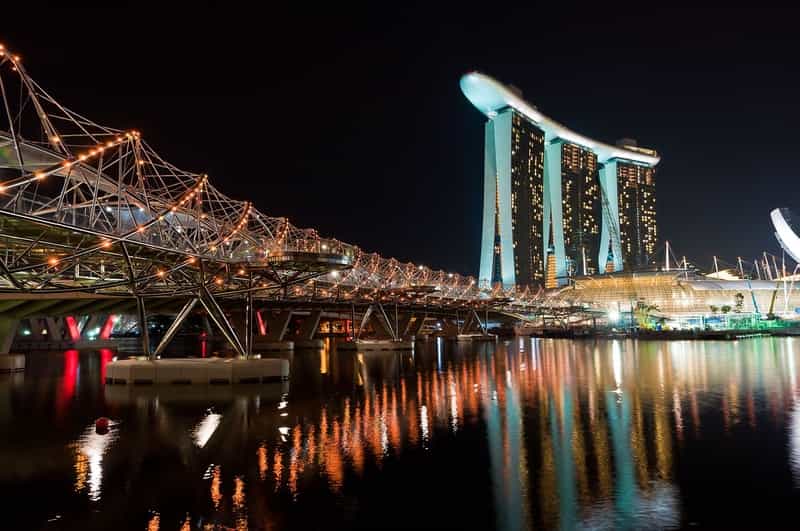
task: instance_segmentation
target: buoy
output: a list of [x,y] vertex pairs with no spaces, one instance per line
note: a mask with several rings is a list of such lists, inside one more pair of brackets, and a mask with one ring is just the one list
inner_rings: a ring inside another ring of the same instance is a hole
[[104,434],[108,432],[109,428],[110,420],[106,417],[101,417],[96,420],[95,426],[97,434]]

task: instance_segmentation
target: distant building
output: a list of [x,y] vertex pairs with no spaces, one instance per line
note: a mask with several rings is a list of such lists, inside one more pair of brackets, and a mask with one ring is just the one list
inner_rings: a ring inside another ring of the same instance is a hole
[[547,117],[522,99],[522,92],[479,73],[470,73],[461,78],[461,88],[468,99],[488,117],[485,127],[484,192],[483,224],[479,280],[485,284],[502,283],[503,287],[538,285],[556,286],[566,284],[569,277],[616,271],[646,265],[656,247],[655,168],[660,159],[654,150],[639,147],[634,140],[625,139],[613,146],[581,136]]

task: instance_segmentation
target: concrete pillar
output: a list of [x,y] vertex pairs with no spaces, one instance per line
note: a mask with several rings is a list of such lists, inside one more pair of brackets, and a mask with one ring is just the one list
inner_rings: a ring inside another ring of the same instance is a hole
[[55,318],[53,317],[47,317],[45,320],[49,338],[54,341],[60,341],[70,339],[64,317]]
[[415,315],[413,321],[408,328],[408,335],[416,337],[420,335],[427,317],[427,313],[422,315]]
[[322,311],[320,310],[313,310],[303,322],[300,328],[298,339],[303,340],[312,340],[318,329]]
[[265,312],[261,315],[265,319],[267,326],[267,333],[265,337],[267,341],[282,341],[285,335],[292,316],[292,310],[284,310],[276,314]]
[[398,322],[398,328],[397,332],[398,338],[404,338],[408,337],[409,327],[414,314],[412,313],[407,313],[400,316]]
[[89,331],[95,328],[102,328],[108,318],[108,314],[91,314],[88,318],[81,331],[81,339],[87,340]]
[[19,319],[12,317],[4,316],[0,316],[0,354],[9,354],[11,348],[16,335],[19,323]]

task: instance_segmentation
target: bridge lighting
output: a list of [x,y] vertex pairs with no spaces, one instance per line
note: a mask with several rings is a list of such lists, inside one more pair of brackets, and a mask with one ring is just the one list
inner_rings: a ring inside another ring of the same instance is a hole
[[59,143],[61,139],[60,138],[58,135],[53,135],[51,138],[51,142],[55,144]]
[[144,226],[140,226],[137,228],[137,232],[139,233],[143,233],[145,231],[145,227]]
[[239,275],[243,275],[245,274],[245,270],[243,269],[239,269],[238,273]]
[[41,180],[45,178],[46,176],[44,173],[40,172],[35,172],[34,174],[34,178],[37,180]]
[[321,249],[324,251],[328,249],[326,248],[328,248],[326,244],[322,244],[321,247]]
[[48,264],[51,266],[54,266],[58,264],[59,262],[58,258],[54,257],[50,257],[48,260]]
[[339,274],[339,272],[334,270],[330,273],[333,278],[338,278]]
[[222,278],[216,277],[215,278],[215,283],[218,285],[222,285],[223,281]]
[[163,278],[165,275],[165,271],[161,270],[157,271],[157,273],[158,276]]
[[190,264],[194,264],[196,262],[196,258],[194,257],[189,257],[187,261]]
[[112,243],[110,242],[112,241],[107,240],[103,241],[102,244],[101,244],[103,248],[107,248],[111,247]]

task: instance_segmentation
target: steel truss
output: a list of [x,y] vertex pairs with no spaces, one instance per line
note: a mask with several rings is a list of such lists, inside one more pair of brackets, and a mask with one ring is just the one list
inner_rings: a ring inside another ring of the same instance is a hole
[[[481,290],[470,277],[386,258],[332,238],[322,238],[316,230],[297,228],[284,218],[266,216],[247,201],[231,199],[216,188],[207,174],[183,171],[162,158],[137,131],[102,126],[60,104],[28,75],[20,58],[0,46],[0,294],[87,293],[136,298],[141,319],[145,317],[146,298],[181,295],[200,302],[215,321],[222,321],[217,300],[235,297],[257,304],[259,300],[304,300],[364,303],[390,301],[403,304],[458,307],[513,297],[518,307],[533,303],[540,293]],[[245,353],[253,342],[232,337],[238,352]]]

